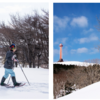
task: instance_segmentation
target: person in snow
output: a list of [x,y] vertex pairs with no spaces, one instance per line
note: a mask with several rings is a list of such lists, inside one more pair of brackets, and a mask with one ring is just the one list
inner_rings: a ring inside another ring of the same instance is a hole
[[4,65],[5,70],[5,74],[2,78],[1,81],[0,85],[1,83],[1,87],[2,86],[8,85],[4,83],[7,78],[9,75],[10,74],[12,78],[13,84],[15,86],[19,86],[21,83],[16,82],[16,79],[15,74],[13,70],[14,66],[14,62],[17,62],[19,60],[15,59],[16,55],[14,53],[16,50],[14,42],[10,47],[10,49],[11,50],[7,51]]

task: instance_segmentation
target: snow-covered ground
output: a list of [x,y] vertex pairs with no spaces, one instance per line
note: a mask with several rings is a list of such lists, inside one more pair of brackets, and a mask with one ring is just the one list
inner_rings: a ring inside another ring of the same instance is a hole
[[61,64],[65,65],[63,64],[68,65],[75,65],[84,66],[93,65],[94,63],[81,62],[77,61],[67,61],[65,62],[54,62],[54,64]]
[[98,99],[99,100],[100,98],[100,82],[96,82],[98,83],[95,83],[86,87],[79,90],[75,91],[72,93],[66,96],[58,98],[59,99],[69,99],[67,100],[72,99],[88,99],[86,100],[90,99],[94,99],[94,100]]
[[[8,88],[0,86],[0,99],[48,99],[49,97],[49,69],[37,68],[33,69],[35,68],[23,68],[23,70],[25,73],[30,83],[30,84],[29,86],[20,68],[15,68],[14,71],[15,72],[17,81],[20,82],[26,83],[26,85],[22,87],[16,88],[18,87],[14,88]],[[1,80],[1,79],[4,74],[4,68],[0,68],[0,82]],[[11,78],[9,83],[12,84],[12,81]],[[7,83],[9,78],[8,78],[5,83]]]

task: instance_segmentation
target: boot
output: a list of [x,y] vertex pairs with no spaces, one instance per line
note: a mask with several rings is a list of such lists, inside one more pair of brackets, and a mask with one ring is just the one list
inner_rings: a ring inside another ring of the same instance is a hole
[[7,78],[2,77],[2,79],[0,85],[3,86],[8,85],[4,83],[6,79]]
[[12,77],[13,85],[16,86],[20,86],[21,84],[22,83],[18,83],[17,84],[16,79],[15,77]]

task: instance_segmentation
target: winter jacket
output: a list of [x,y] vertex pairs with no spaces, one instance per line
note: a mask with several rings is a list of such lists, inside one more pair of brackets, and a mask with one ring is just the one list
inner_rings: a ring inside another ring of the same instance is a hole
[[13,69],[14,65],[14,60],[13,62],[12,58],[14,54],[13,51],[8,51],[6,54],[5,63],[4,64],[4,68],[11,69]]

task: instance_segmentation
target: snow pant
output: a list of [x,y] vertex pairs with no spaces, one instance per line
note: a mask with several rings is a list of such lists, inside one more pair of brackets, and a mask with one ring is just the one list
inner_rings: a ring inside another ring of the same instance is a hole
[[6,69],[5,67],[5,75],[2,77],[6,78],[10,75],[9,74],[13,77],[15,77],[15,74],[13,70],[11,69]]

